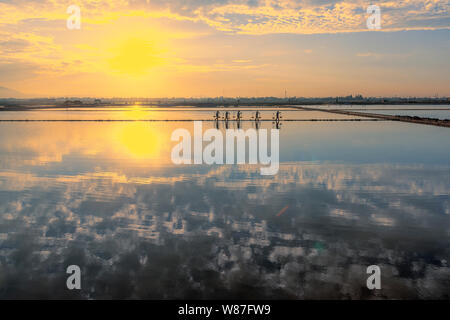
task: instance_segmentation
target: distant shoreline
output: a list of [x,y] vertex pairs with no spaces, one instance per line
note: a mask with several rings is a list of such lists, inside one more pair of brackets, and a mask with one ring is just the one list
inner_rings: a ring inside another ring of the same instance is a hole
[[50,104],[28,103],[13,103],[4,101],[0,103],[0,111],[25,111],[45,109],[89,108],[131,107],[138,105],[141,107],[168,108],[194,107],[197,108],[230,108],[253,107],[265,108],[270,107],[274,108],[308,106],[322,106],[326,105],[333,106],[369,106],[404,105],[408,105],[412,106],[417,105],[448,105],[450,109],[450,101],[410,102],[374,102],[360,102],[316,103],[318,102],[302,103],[261,102],[247,103],[245,102],[237,104],[229,103],[208,103],[204,102],[196,103],[192,102],[180,103],[103,103],[99,104],[85,103],[58,103]]

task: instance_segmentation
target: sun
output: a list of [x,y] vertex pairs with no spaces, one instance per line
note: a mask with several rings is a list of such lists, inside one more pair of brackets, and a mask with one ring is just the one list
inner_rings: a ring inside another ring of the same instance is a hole
[[111,69],[122,74],[137,76],[145,75],[154,67],[162,64],[161,50],[155,42],[150,40],[139,38],[132,38],[122,42],[118,46],[113,49],[112,58],[109,59],[109,65]]

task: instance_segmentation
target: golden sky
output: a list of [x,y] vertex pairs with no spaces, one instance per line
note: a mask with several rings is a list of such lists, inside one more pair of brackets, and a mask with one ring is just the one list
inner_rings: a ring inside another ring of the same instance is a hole
[[[34,96],[150,97],[197,96],[283,96],[286,89],[291,96],[334,96],[360,93],[366,95],[409,95],[413,96],[450,95],[450,69],[448,61],[450,54],[450,1],[427,0],[388,1],[274,0],[110,0],[58,1],[54,0],[14,1],[0,1],[0,85]],[[381,29],[376,31],[366,29],[367,10],[368,4],[377,4],[381,9]],[[71,4],[80,7],[81,29],[67,29],[67,9]]]

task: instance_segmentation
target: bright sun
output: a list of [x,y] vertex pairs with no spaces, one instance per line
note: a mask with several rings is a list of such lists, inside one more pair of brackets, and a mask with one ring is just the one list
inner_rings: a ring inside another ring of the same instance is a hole
[[114,56],[109,61],[110,67],[114,70],[120,73],[135,76],[139,76],[147,74],[150,69],[162,63],[162,59],[160,56],[161,52],[153,42],[148,40],[136,38],[132,38],[127,40],[114,49]]

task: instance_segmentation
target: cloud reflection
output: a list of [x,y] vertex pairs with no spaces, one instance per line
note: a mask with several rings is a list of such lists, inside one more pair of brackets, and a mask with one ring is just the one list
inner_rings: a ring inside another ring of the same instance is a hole
[[[60,180],[36,175],[1,175],[0,235],[1,265],[3,277],[0,283],[2,297],[147,298],[254,298],[256,293],[262,298],[445,298],[447,294],[449,269],[447,265],[449,236],[448,203],[449,196],[441,193],[449,188],[442,176],[448,175],[448,169],[435,167],[433,176],[419,174],[424,168],[381,165],[306,165],[300,163],[280,166],[280,174],[275,180],[254,177],[252,168],[238,167],[202,168],[197,172],[185,172],[184,180],[152,180],[149,172],[145,177],[116,179],[114,175],[89,175]],[[64,291],[64,268],[69,262],[83,266],[83,290],[77,294]],[[383,271],[383,289],[375,297],[365,289],[365,265],[378,263]],[[19,190],[14,179],[26,179],[25,188]],[[281,216],[275,216],[286,203],[290,208]],[[421,193],[417,193],[417,184],[422,186]]]
[[[87,124],[65,127],[55,136],[55,125],[42,124],[2,125],[0,130],[12,139],[0,140],[0,298],[106,298],[127,299],[148,298],[163,299],[176,298],[269,298],[316,299],[425,298],[448,299],[450,269],[448,264],[450,231],[450,169],[439,156],[433,162],[409,163],[407,154],[400,158],[393,152],[384,154],[385,161],[332,161],[344,151],[356,158],[363,158],[366,146],[378,151],[380,134],[368,125],[351,141],[356,124],[337,125],[317,124],[288,125],[281,131],[282,158],[279,174],[269,177],[259,175],[259,166],[174,166],[166,162],[169,146],[164,142],[173,126],[132,129],[151,134],[141,136],[160,140],[152,152],[133,154],[119,138],[126,126],[122,124],[104,125],[101,130]],[[82,269],[82,291],[72,292],[65,289],[65,267],[77,263]],[[378,264],[382,271],[382,290],[375,292],[366,290],[366,266]],[[398,125],[392,139],[382,143],[382,149],[390,142],[393,150],[409,135],[411,127]],[[318,145],[327,152],[316,160],[305,160],[305,154],[316,154],[310,145]],[[447,154],[433,144],[428,144],[429,155]],[[341,140],[349,144],[335,151]],[[419,143],[416,152],[422,152]]]

